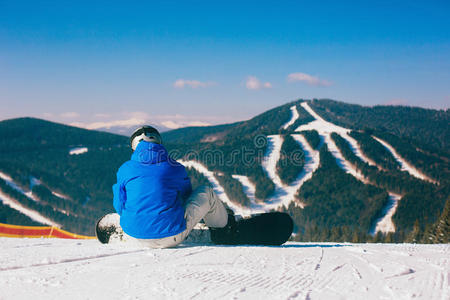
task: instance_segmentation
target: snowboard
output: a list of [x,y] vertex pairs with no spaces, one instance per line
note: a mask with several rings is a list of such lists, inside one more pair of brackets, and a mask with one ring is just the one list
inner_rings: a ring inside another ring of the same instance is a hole
[[284,244],[290,237],[293,231],[293,220],[287,213],[275,212],[269,212],[250,216],[252,217],[238,219],[232,228],[226,230],[216,229],[211,229],[211,239],[213,243],[227,245],[267,245],[278,246]]
[[[185,241],[187,243],[205,243],[205,232],[209,235],[207,239],[211,241],[215,244],[228,245],[271,245],[276,246],[285,243],[289,238],[293,231],[293,223],[292,219],[288,214],[279,212],[270,212],[239,219],[230,227],[223,230],[219,229],[214,229],[208,230],[204,224],[198,224]],[[97,221],[95,231],[97,239],[102,243],[106,244],[121,241],[125,241],[130,238],[125,234],[120,226],[120,216],[115,213],[110,213],[102,217]]]

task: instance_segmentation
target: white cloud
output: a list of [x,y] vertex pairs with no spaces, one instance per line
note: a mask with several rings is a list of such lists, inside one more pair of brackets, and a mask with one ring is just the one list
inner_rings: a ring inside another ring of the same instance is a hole
[[245,83],[246,88],[250,90],[258,90],[264,88],[272,88],[272,84],[269,82],[262,82],[257,78],[254,76],[248,76]]
[[176,122],[169,120],[165,121],[162,121],[161,124],[162,125],[170,129],[175,129],[188,126],[208,126],[212,124],[206,122],[200,121],[182,122]]
[[198,88],[202,88],[214,85],[216,84],[213,82],[202,82],[197,80],[193,80],[177,79],[173,84],[174,87],[177,88],[181,89],[186,87],[190,87],[195,89]]
[[304,73],[296,72],[298,73],[293,73],[289,74],[287,78],[288,82],[293,82],[300,81],[312,86],[329,86],[333,84],[330,81],[324,80],[314,76]]
[[63,118],[77,118],[81,116],[77,113],[75,112],[64,112],[66,113],[62,113],[59,115]]
[[210,126],[211,124],[206,122],[198,121],[192,121],[194,122],[190,122],[186,125],[189,126]]
[[75,122],[70,124],[70,125],[84,128],[94,130],[104,128],[109,129],[112,127],[120,126],[121,127],[131,127],[141,125],[146,123],[145,119],[134,118],[130,118],[130,119],[121,120],[117,120],[106,122],[97,122],[89,123]]
[[176,129],[182,127],[182,126],[177,123],[176,123],[172,121],[165,121],[161,122],[162,125],[170,129]]

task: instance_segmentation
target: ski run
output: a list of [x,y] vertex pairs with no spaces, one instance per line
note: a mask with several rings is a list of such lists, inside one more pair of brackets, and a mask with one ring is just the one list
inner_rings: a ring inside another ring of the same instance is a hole
[[287,123],[282,126],[282,129],[286,130],[288,128],[295,123],[295,121],[299,118],[299,114],[297,109],[296,106],[297,105],[294,105],[290,107],[291,113],[291,118]]
[[399,164],[400,164],[402,172],[403,171],[407,171],[410,175],[422,180],[428,181],[434,183],[436,182],[430,178],[422,173],[409,163],[397,153],[397,151],[389,144],[385,141],[377,137],[373,136],[372,137],[376,140],[388,150]]
[[449,300],[450,245],[380,244],[289,243],[279,247],[188,245],[170,249],[144,249],[135,245],[117,244],[103,245],[93,240],[31,239],[1,238],[2,252],[0,259],[0,298],[5,300],[28,299],[267,299],[406,299]]
[[[0,200],[3,204],[8,206],[18,211],[24,215],[35,221],[43,224],[52,226],[60,228],[61,225],[48,218],[44,216],[40,213],[23,205],[18,201],[14,199],[5,193],[0,188]],[[36,202],[40,202],[38,198],[32,194],[32,190],[33,186],[42,184],[39,180],[33,177],[30,178],[30,191],[26,191],[17,184],[14,181],[10,176],[0,171],[0,178],[4,180],[6,183],[8,185],[26,197]],[[53,191],[51,191],[53,195],[63,199],[68,200],[68,197]],[[57,208],[55,209],[67,215],[70,215],[65,211]]]

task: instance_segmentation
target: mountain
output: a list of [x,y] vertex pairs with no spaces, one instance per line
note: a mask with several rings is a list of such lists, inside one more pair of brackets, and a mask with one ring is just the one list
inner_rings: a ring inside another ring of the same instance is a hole
[[[182,128],[162,133],[163,140],[171,155],[187,166],[194,187],[203,184],[211,184],[224,202],[238,214],[244,215],[271,210],[285,210],[295,219],[298,241],[433,241],[429,237],[442,221],[445,204],[449,202],[450,156],[448,149],[449,125],[449,111],[404,107],[383,106],[367,107],[328,100],[304,100],[300,99],[272,109],[249,120],[224,125]],[[0,207],[0,222],[24,224],[23,212],[30,216],[37,211],[43,218],[41,222],[58,224],[67,230],[92,235],[92,225],[102,214],[113,211],[111,186],[115,181],[115,171],[131,154],[127,137],[103,132],[91,131],[31,118],[0,121],[0,198],[6,203],[18,203],[22,205],[15,217],[6,212],[5,204]]]

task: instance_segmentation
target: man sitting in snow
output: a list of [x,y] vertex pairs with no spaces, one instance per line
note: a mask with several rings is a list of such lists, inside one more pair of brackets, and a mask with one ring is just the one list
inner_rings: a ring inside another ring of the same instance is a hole
[[234,222],[234,216],[229,216],[223,204],[211,188],[206,186],[201,186],[193,192],[190,181],[184,166],[169,157],[167,151],[162,144],[162,140],[158,131],[150,126],[143,126],[133,133],[130,140],[133,153],[130,160],[124,163],[117,172],[117,182],[113,187],[114,198],[113,205],[120,217],[120,224],[124,232],[130,236],[135,238],[145,245],[152,248],[166,248],[178,245],[187,237],[195,225],[203,219],[206,225],[213,228],[217,231],[228,231]]

